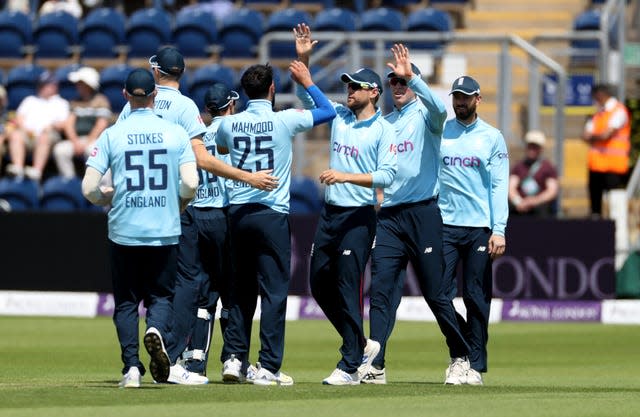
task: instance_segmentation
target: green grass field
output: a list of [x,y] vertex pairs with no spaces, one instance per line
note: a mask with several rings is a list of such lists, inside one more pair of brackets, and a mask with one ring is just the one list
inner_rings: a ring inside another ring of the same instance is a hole
[[[219,375],[220,336],[216,331],[210,374],[211,384],[204,386],[190,387],[151,383],[150,375],[145,376],[141,390],[122,390],[117,387],[121,365],[114,327],[110,319],[26,318],[0,317],[0,416],[74,417],[79,416],[178,416],[182,417],[209,416],[305,416],[393,416],[471,416],[475,417],[526,416],[623,416],[636,417],[640,415],[640,328],[636,326],[607,326],[596,324],[528,324],[503,323],[490,326],[490,372],[485,375],[485,387],[442,385],[448,358],[443,339],[434,323],[399,322],[387,350],[387,386],[328,387],[319,382],[333,370],[338,359],[338,337],[327,321],[288,321],[284,370],[295,378],[293,387],[259,387],[251,385],[222,385]],[[143,352],[143,362],[148,362],[147,354]]]

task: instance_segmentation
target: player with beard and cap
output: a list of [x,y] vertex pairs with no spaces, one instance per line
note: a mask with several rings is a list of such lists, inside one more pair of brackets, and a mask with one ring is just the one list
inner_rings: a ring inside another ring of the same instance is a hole
[[[365,339],[363,327],[362,281],[376,233],[376,188],[385,188],[391,185],[398,169],[395,130],[383,117],[377,103],[384,89],[379,76],[372,69],[362,68],[350,74],[343,73],[340,78],[347,86],[347,105],[333,103],[337,116],[330,124],[331,136],[330,168],[320,174],[320,181],[326,185],[325,202],[318,224],[311,254],[310,279],[311,292],[320,307],[342,338],[341,357],[334,371],[321,382],[327,385],[356,385],[369,373],[372,362],[380,349],[379,342]],[[298,59],[307,64],[316,41],[311,41],[311,32],[307,24],[299,24],[294,30]],[[306,108],[314,107],[306,93],[298,88],[296,92]]]
[[370,293],[370,339],[380,342],[381,350],[374,360],[370,372],[363,378],[362,383],[386,384],[385,359],[385,349],[394,325],[396,313],[402,294],[405,273],[409,260],[413,267],[424,298],[434,314],[448,345],[452,364],[467,359],[468,346],[458,324],[454,307],[443,280],[442,236],[442,218],[438,205],[439,183],[438,179],[440,146],[443,126],[447,116],[444,103],[436,96],[422,79],[418,67],[411,62],[408,49],[402,44],[395,44],[391,50],[396,61],[387,65],[393,70],[387,75],[395,109],[385,117],[395,128],[396,136],[395,149],[398,159],[398,171],[392,185],[385,189],[377,220],[376,244],[372,254],[372,273]]
[[[138,388],[145,371],[139,357],[138,307],[141,301],[145,302],[147,330],[144,337],[144,344],[151,358],[149,369],[155,382],[166,382],[170,375],[170,362],[164,342],[172,322],[172,303],[177,265],[178,243],[181,231],[179,213],[193,197],[198,182],[195,158],[187,133],[181,126],[158,117],[152,110],[157,90],[151,73],[144,69],[135,69],[127,77],[123,93],[129,102],[131,111],[128,117],[102,132],[89,157],[82,185],[83,195],[92,203],[98,205],[111,205],[108,215],[108,231],[114,300],[115,305],[113,318],[121,347],[121,356],[124,366],[120,388]],[[112,173],[113,187],[100,187],[100,181],[109,168]]]
[[443,251],[445,264],[444,277],[450,289],[450,299],[454,298],[457,292],[456,273],[458,262],[462,263],[462,282],[463,300],[466,307],[466,318],[457,313],[458,321],[469,346],[469,361],[460,362],[446,369],[445,375],[449,383],[483,385],[482,373],[487,372],[487,351],[489,314],[492,295],[492,261],[505,253],[505,232],[508,215],[509,158],[507,149],[502,133],[484,121],[477,115],[477,107],[481,102],[480,86],[471,76],[461,76],[454,81],[451,89],[452,103],[456,117],[446,122],[443,129],[440,157],[440,191],[439,204],[443,219]]

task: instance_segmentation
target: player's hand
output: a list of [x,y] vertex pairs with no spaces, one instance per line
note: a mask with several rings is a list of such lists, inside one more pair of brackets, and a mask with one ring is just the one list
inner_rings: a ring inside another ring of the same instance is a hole
[[331,169],[322,172],[319,177],[320,182],[328,185],[332,185],[338,183],[344,183],[346,180],[346,175],[342,172]]
[[413,72],[412,71],[410,57],[408,48],[402,44],[394,44],[391,50],[395,60],[395,64],[393,63],[387,63],[387,65],[394,73],[397,77],[402,78],[409,80],[412,76]]
[[279,184],[279,178],[271,175],[274,170],[264,170],[251,173],[249,180],[247,181],[252,187],[260,190],[269,192],[277,188]]
[[492,234],[489,240],[488,245],[488,252],[492,260],[498,258],[504,254],[506,247],[506,241],[504,236]]
[[299,58],[308,58],[310,55],[313,48],[318,42],[317,40],[311,41],[311,31],[309,27],[305,23],[301,23],[294,27],[293,31],[295,39],[296,52]]
[[310,72],[309,71],[305,64],[297,60],[295,60],[290,63],[289,68],[293,81],[301,85],[306,88],[312,85],[313,83]]

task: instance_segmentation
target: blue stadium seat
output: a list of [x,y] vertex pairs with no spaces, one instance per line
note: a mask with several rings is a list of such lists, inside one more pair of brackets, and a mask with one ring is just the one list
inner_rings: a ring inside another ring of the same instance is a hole
[[295,175],[291,177],[290,190],[290,213],[295,214],[316,214],[321,211],[323,204],[323,199],[321,195],[320,190],[316,182],[311,178],[304,176],[297,176]]
[[[354,32],[357,28],[357,22],[355,13],[350,10],[342,8],[332,8],[322,10],[316,14],[312,27],[315,32]],[[342,55],[346,52],[346,47],[341,47],[331,54],[331,56],[337,56]],[[321,48],[326,42],[322,41],[317,45],[316,49]]]
[[91,10],[84,19],[82,23],[79,35],[79,42],[82,49],[82,58],[113,58],[118,56],[118,48],[124,44],[125,40],[125,27],[126,19],[123,13],[113,8],[104,7]]
[[236,82],[236,76],[234,70],[225,66],[217,64],[211,64],[200,67],[194,72],[190,80],[189,95],[201,110],[205,108],[204,103],[204,96],[207,89],[215,82],[220,82],[230,87],[235,88]]
[[11,178],[0,178],[0,199],[6,200],[9,204],[12,211],[21,211],[34,210],[38,208],[39,198],[39,184],[32,180],[26,179],[19,180]]
[[163,46],[169,44],[171,37],[171,19],[169,14],[161,9],[151,8],[136,10],[129,18],[126,30],[126,42],[129,47],[128,57],[149,57],[153,55]]
[[[268,18],[265,28],[265,33],[278,31],[287,32],[291,32],[294,27],[301,22],[310,25],[312,20],[310,15],[304,11],[292,8],[274,11]],[[295,45],[291,39],[285,41],[275,41],[270,43],[269,54],[271,58],[296,58]]]
[[26,96],[35,94],[39,75],[46,70],[44,67],[37,65],[26,64],[28,65],[22,65],[12,68],[7,75],[7,82],[6,86],[8,98],[8,108],[11,110],[15,110]]
[[32,44],[32,23],[30,17],[22,12],[4,10],[0,12],[0,43],[0,58],[22,58],[25,54],[25,47]]
[[216,22],[212,14],[193,9],[183,9],[177,13],[172,33],[174,45],[186,57],[207,57],[211,55],[211,51],[210,47],[217,42],[217,31]]
[[257,47],[259,40],[263,33],[264,23],[264,16],[260,12],[246,8],[232,11],[225,19],[222,27],[219,32],[219,39],[223,48],[222,53],[222,57],[240,58],[253,57],[257,56]]
[[[360,22],[360,30],[367,32],[375,31],[390,32],[404,31],[404,16],[400,11],[389,8],[376,8],[374,9],[368,9],[362,14]],[[375,48],[373,42],[362,42],[361,44],[362,48],[369,49]],[[385,48],[387,49],[391,47],[394,42],[385,42]]]
[[54,211],[75,211],[87,209],[88,202],[83,196],[81,188],[81,181],[78,177],[69,178],[65,178],[61,176],[54,176],[45,181],[42,188],[42,194],[40,200],[40,208],[45,210]]
[[[407,19],[407,31],[412,32],[432,32],[449,33],[453,28],[453,24],[450,15],[446,12],[432,8],[426,8],[410,13]],[[407,42],[410,48],[434,50],[444,48],[445,41],[422,41],[420,42]]]
[[34,55],[38,58],[70,58],[73,52],[72,48],[78,46],[78,26],[79,20],[71,14],[61,11],[57,11],[41,15],[38,19],[33,34],[36,50]]
[[100,74],[100,90],[108,99],[114,113],[119,113],[126,103],[126,101],[122,94],[122,92],[126,78],[133,69],[134,68],[126,64],[117,64],[103,69]]
[[77,88],[76,90],[75,84],[68,79],[69,73],[78,70],[81,66],[81,64],[75,63],[73,64],[65,65],[58,67],[55,71],[55,76],[58,81],[58,85],[59,95],[67,100],[76,100],[78,97]]

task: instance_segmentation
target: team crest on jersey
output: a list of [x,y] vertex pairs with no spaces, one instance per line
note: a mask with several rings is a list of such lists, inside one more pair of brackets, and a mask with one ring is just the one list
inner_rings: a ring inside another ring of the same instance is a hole
[[90,155],[91,157],[95,157],[98,153],[98,148],[96,147],[94,147],[91,152]]

